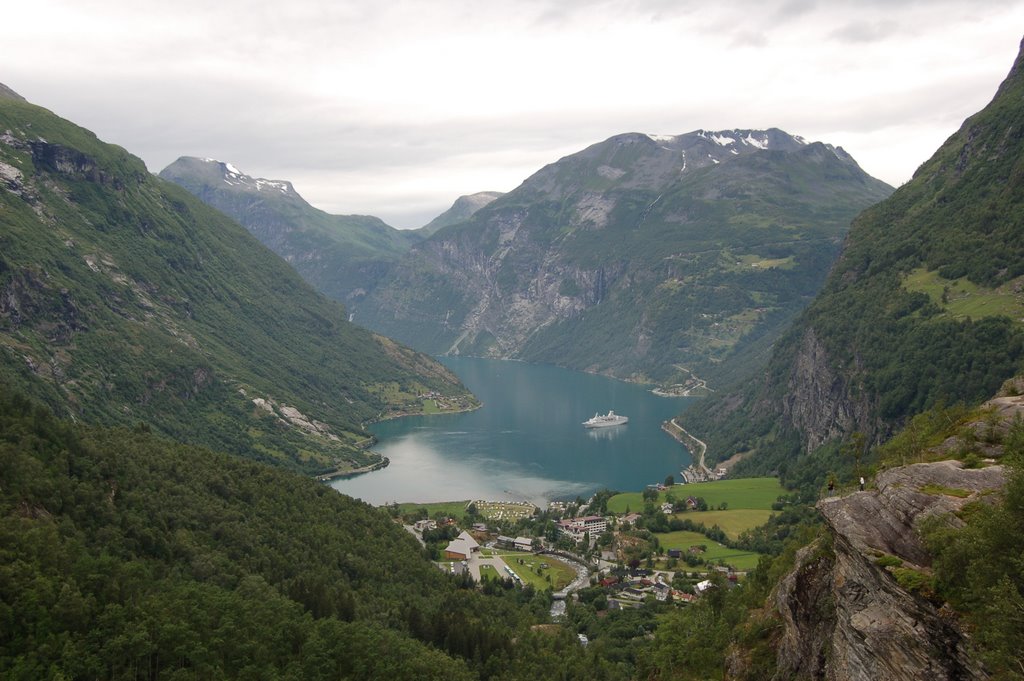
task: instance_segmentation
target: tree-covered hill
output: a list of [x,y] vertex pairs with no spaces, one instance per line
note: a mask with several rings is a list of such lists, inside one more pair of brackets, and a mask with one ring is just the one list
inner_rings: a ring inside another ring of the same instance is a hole
[[766,347],[819,289],[852,217],[865,207],[889,195],[891,188],[866,174],[844,150],[773,130],[698,131],[669,138],[635,134],[618,135],[544,167],[516,189],[487,204],[464,222],[447,226],[413,248],[389,276],[356,307],[357,320],[426,351],[515,358],[664,383],[684,382],[692,373],[721,380],[742,366],[764,362]]
[[368,437],[363,424],[394,408],[416,409],[417,395],[430,391],[469,398],[455,377],[436,362],[347,322],[343,308],[319,294],[240,226],[178,187],[149,174],[141,160],[41,108],[14,97],[0,97],[0,381],[47,403],[59,413],[90,423],[131,424],[144,421],[170,437],[313,471],[365,463],[368,457],[353,444]]
[[716,457],[724,458],[737,451],[762,450],[761,467],[775,467],[798,452],[806,452],[858,430],[876,442],[909,417],[937,403],[975,402],[994,392],[1002,382],[1019,371],[1024,354],[1024,74],[1024,56],[1020,56],[989,106],[967,120],[893,197],[865,211],[854,222],[841,255],[821,293],[777,345],[763,380],[695,407],[686,417]]
[[416,231],[398,230],[371,216],[351,215],[331,215],[312,206],[295,191],[290,182],[250,177],[229,163],[183,156],[161,171],[160,176],[183,187],[209,205],[223,212],[243,225],[263,243],[293,266],[304,279],[330,298],[344,302],[360,300],[405,252],[423,237]]
[[311,480],[273,467],[167,441],[144,430],[86,428],[56,420],[46,409],[20,397],[0,394],[0,677],[14,681],[49,679],[416,679],[523,678],[521,667],[548,679],[604,668],[603,662],[590,663],[570,632],[533,638],[528,627],[546,616],[547,599],[528,590],[484,595],[441,573],[425,559],[415,540],[383,513]]

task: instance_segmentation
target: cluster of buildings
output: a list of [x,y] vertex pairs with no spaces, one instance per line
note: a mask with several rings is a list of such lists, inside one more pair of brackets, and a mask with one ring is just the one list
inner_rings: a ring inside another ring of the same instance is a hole
[[577,542],[581,541],[585,534],[592,539],[607,531],[607,519],[601,516],[592,515],[580,517],[560,520],[557,524],[559,533],[572,539]]
[[673,588],[662,580],[661,575],[657,575],[652,579],[645,575],[638,575],[626,581],[621,581],[611,576],[600,581],[601,586],[607,588],[620,587],[609,600],[609,604],[616,603],[618,607],[635,607],[646,600],[648,596],[653,595],[658,602],[665,602],[671,597],[673,601],[690,603],[696,600],[696,596]]
[[714,471],[702,465],[698,467],[692,465],[680,471],[680,473],[685,483],[708,482],[722,479],[726,477],[728,472],[726,468],[718,468]]
[[[443,554],[446,561],[463,561],[468,559],[481,548],[479,542],[467,531],[463,531],[455,539],[451,540],[444,550]],[[497,548],[512,549],[527,552],[534,551],[534,540],[529,537],[518,537],[514,538],[499,535],[495,541]]]

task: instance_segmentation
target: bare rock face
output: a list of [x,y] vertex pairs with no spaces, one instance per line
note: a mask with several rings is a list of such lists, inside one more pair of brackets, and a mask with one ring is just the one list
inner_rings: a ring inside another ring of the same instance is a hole
[[883,471],[876,480],[877,489],[824,500],[817,504],[831,530],[832,550],[815,544],[798,554],[796,569],[780,583],[775,604],[783,622],[776,678],[878,681],[916,679],[932,681],[988,678],[980,665],[969,657],[965,638],[955,618],[896,577],[896,572],[877,563],[884,555],[886,564],[899,563],[903,574],[927,576],[931,559],[918,534],[919,522],[932,515],[949,514],[1003,486],[1005,479],[1002,465],[975,470],[963,469],[957,461],[919,464]]
[[873,406],[865,396],[858,400],[853,395],[846,377],[834,369],[825,348],[812,328],[808,328],[802,339],[791,369],[785,398],[782,405],[783,415],[787,421],[803,434],[806,450],[812,451],[825,442],[852,431],[875,432],[872,416]]

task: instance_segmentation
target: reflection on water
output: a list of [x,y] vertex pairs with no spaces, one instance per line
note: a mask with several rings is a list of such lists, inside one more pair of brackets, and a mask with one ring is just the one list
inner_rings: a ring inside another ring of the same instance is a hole
[[388,468],[351,479],[335,481],[332,486],[343,492],[377,505],[413,500],[422,502],[479,499],[520,501],[525,500],[541,506],[552,498],[571,497],[586,492],[586,485],[579,482],[554,480],[542,475],[530,474],[509,462],[485,455],[448,450],[441,444],[452,432],[439,432],[440,439],[432,438],[429,432],[421,431],[385,441],[374,450],[391,459]]
[[[682,412],[690,398],[659,398],[644,387],[554,367],[467,358],[443,358],[445,362],[484,403],[483,409],[463,414],[405,418],[372,426],[380,442],[373,450],[391,459],[388,468],[350,479],[333,481],[331,485],[344,493],[378,505],[395,501],[446,501],[467,499],[526,500],[541,505],[552,499],[584,497],[601,488],[636,490],[678,472],[690,463],[688,452],[659,429],[662,422]],[[596,411],[605,412],[610,408],[631,418],[627,425],[585,430],[580,423]]]
[[617,438],[623,434],[627,427],[626,425],[619,425],[600,428],[585,429],[588,437],[594,440],[612,440]]

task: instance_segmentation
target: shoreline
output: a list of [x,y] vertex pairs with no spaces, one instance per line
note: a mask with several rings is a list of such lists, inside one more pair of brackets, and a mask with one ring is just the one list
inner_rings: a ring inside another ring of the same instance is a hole
[[698,390],[705,390],[709,393],[715,391],[707,386],[705,380],[694,376],[694,380],[701,384],[686,388],[681,391],[674,390],[677,386],[681,387],[685,384],[676,384],[668,386],[649,380],[624,377],[609,373],[573,367],[560,364],[537,362],[533,362],[523,359],[507,357],[492,357],[473,355],[444,353],[433,357],[438,358],[449,357],[479,359],[495,361],[516,362],[541,366],[549,366],[606,378],[633,385],[646,386],[654,386],[648,391],[658,396],[672,398],[701,396],[692,393]]
[[[691,466],[705,475],[711,477],[713,472],[705,466],[705,457],[707,449],[707,445],[680,426],[674,417],[668,421],[662,423],[662,430],[666,432],[680,443],[687,447],[691,454]],[[694,454],[698,448],[699,452],[694,458]]]
[[[344,470],[337,469],[313,476],[319,482],[329,482],[335,480],[352,478],[386,468],[390,465],[390,458],[382,456],[379,461],[356,468]],[[474,406],[455,410],[434,412],[429,414],[423,413],[402,413],[379,417],[371,422],[360,424],[364,430],[370,425],[396,419],[417,416],[435,416],[470,412],[483,407],[483,402]],[[368,450],[378,443],[378,438],[371,433],[371,436],[353,444],[357,449]]]
[[[684,383],[674,384],[667,387],[660,386],[651,390],[654,395],[665,397],[685,397],[704,396],[715,391],[707,386],[707,381],[699,377],[688,369],[677,364],[675,368],[688,373],[691,377]],[[698,395],[694,394],[699,391]]]
[[386,457],[382,457],[380,461],[357,468],[343,471],[336,469],[333,471],[315,476],[315,479],[320,482],[328,482],[333,480],[350,478],[385,468],[390,465],[390,460]]
[[[451,410],[439,411],[431,413],[420,412],[418,413],[403,413],[383,414],[372,420],[361,425],[364,429],[369,425],[404,418],[422,416],[439,416],[471,412],[483,407],[484,403],[480,402],[474,406]],[[377,437],[373,437],[374,442],[370,446],[375,443]]]

